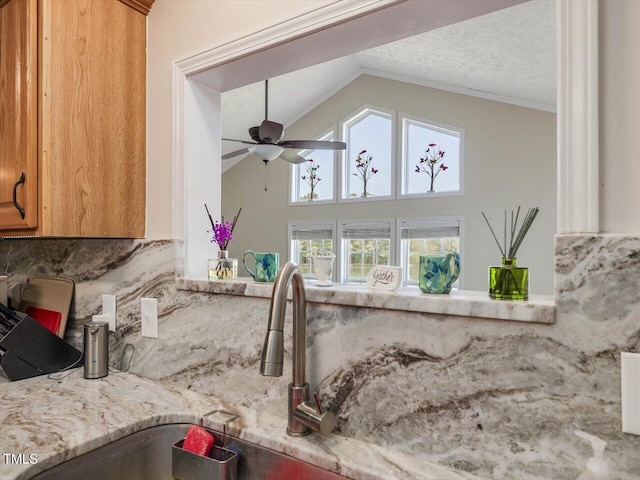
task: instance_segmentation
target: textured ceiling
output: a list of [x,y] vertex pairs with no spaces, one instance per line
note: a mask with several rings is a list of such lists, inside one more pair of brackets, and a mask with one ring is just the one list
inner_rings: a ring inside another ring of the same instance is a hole
[[[269,118],[287,125],[341,87],[361,70],[432,84],[439,84],[445,88],[460,89],[498,96],[518,104],[536,104],[542,108],[554,109],[556,101],[556,55],[555,0],[532,0],[532,1],[355,54],[277,77],[269,82]],[[264,118],[264,82],[222,93],[222,137],[249,139],[247,128],[259,124]],[[240,144],[224,141],[222,148],[223,154],[241,148]],[[223,171],[237,162],[223,161]]]

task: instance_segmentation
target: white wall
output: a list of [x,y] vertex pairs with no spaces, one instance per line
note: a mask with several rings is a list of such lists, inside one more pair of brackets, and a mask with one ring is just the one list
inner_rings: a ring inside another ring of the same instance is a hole
[[600,108],[600,231],[612,233],[640,233],[640,45],[640,0],[606,0],[599,3]]
[[293,220],[322,220],[435,216],[443,215],[464,216],[465,232],[463,257],[464,289],[487,290],[487,267],[500,263],[500,254],[481,215],[482,210],[501,228],[504,209],[539,206],[541,210],[518,254],[518,265],[531,267],[531,293],[553,294],[554,248],[553,244],[556,222],[556,114],[366,75],[362,75],[287,129],[285,138],[313,138],[364,104],[369,104],[463,128],[465,132],[465,195],[457,196],[305,206],[288,206],[289,184],[289,164],[278,159],[269,164],[269,190],[264,192],[264,165],[259,159],[249,156],[223,174],[222,185],[222,211],[226,218],[232,218],[240,206],[244,209],[231,248],[231,255],[239,258],[246,249],[279,252],[283,259],[288,256],[287,223]]
[[[148,17],[148,70],[147,103],[147,219],[146,238],[172,238],[172,199],[170,194],[172,187],[172,62],[198,52],[254,32],[332,2],[332,0],[268,0],[262,1],[240,0],[156,0]],[[203,229],[207,227],[206,213],[203,217]]]

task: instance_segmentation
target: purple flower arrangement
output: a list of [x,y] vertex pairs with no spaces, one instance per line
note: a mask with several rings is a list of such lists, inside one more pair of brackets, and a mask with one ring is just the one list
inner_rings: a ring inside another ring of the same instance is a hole
[[359,178],[363,181],[363,192],[362,197],[366,197],[370,195],[367,191],[367,184],[369,180],[373,175],[378,173],[380,171],[371,166],[370,165],[373,159],[371,155],[368,155],[365,157],[367,150],[363,150],[357,155],[359,156],[355,159],[357,172],[352,174]]
[[223,216],[221,222],[215,221],[212,219],[207,206],[205,203],[205,207],[212,227],[211,231],[212,235],[211,243],[215,243],[219,246],[220,250],[227,250],[228,243],[233,239],[233,231],[241,212],[242,208],[240,208],[237,215],[235,215],[233,221],[225,221]]
[[430,143],[425,153],[425,157],[420,159],[419,163],[415,169],[415,173],[427,173],[430,177],[430,187],[429,192],[435,192],[434,187],[434,182],[436,178],[441,172],[445,171],[449,168],[442,162],[445,152],[440,150],[436,143]]

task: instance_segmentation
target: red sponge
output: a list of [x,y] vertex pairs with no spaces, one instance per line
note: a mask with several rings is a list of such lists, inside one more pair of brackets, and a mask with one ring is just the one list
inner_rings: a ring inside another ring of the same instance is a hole
[[188,429],[187,434],[182,447],[183,449],[199,455],[208,456],[214,442],[214,437],[202,427],[195,425],[191,425]]

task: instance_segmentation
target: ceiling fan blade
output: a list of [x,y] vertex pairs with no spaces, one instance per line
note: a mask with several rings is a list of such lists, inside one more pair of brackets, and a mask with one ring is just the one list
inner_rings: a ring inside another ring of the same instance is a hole
[[245,149],[238,150],[224,155],[220,158],[223,160],[229,159],[249,152],[248,148],[243,148]]
[[256,144],[258,143],[249,141],[236,139],[225,138],[221,138],[221,140],[226,141],[231,141],[236,142],[253,145],[258,145]]
[[279,123],[270,121],[265,119],[261,124],[259,128],[259,138],[263,141],[269,143],[275,143],[279,141],[282,137],[284,130],[283,125]]
[[295,164],[300,164],[306,162],[305,158],[295,153],[295,152],[284,150],[280,155],[279,159],[280,158],[288,162]]
[[303,150],[346,150],[346,143],[344,142],[323,141],[307,140],[285,140],[277,143],[278,145],[285,148],[293,148]]

